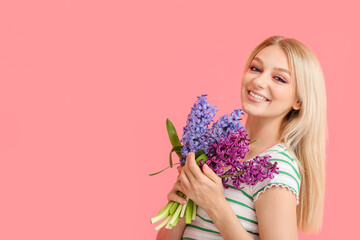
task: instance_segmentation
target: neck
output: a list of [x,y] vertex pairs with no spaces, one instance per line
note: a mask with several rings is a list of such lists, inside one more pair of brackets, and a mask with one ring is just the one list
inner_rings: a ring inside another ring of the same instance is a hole
[[[280,142],[280,137],[281,119],[265,118],[261,118],[250,116],[248,116],[245,126],[248,134],[248,138],[252,141],[256,140],[255,142],[249,145],[249,153],[253,152],[254,154],[258,154],[266,150],[271,147]],[[256,148],[256,153],[255,151]]]

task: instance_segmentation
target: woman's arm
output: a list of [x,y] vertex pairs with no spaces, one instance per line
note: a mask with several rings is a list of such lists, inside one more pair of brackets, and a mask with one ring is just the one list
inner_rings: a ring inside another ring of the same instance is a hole
[[161,228],[158,233],[156,240],[180,240],[182,236],[186,225],[185,220],[184,218],[180,218],[176,226],[171,229]]
[[271,187],[264,192],[260,194],[258,198],[255,202],[255,207],[258,220],[258,224],[259,232],[261,240],[273,240],[271,239],[282,240],[284,239],[289,240],[297,240],[298,238],[297,226],[296,209],[296,205],[297,201],[295,195],[289,190],[285,188],[279,187]]

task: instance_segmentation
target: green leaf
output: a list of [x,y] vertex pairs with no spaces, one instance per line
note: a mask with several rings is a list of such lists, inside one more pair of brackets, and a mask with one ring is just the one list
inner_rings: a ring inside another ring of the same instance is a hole
[[169,155],[170,167],[174,166],[173,165],[172,158],[172,152],[176,151],[175,152],[179,155],[180,153],[180,157],[181,159],[181,155],[180,150],[184,147],[182,146],[176,146],[172,148]]
[[195,155],[195,159],[197,159],[200,155],[204,154],[204,150],[202,149],[200,149]]
[[208,160],[208,158],[205,154],[201,154],[200,156],[196,158],[196,162],[198,166],[199,164],[199,162],[202,158],[202,161],[204,161]]
[[[170,141],[173,147],[180,146],[182,146],[175,128],[171,121],[168,119],[167,118],[166,123],[167,130],[169,137]],[[182,157],[180,153],[181,152],[176,152],[180,159]]]

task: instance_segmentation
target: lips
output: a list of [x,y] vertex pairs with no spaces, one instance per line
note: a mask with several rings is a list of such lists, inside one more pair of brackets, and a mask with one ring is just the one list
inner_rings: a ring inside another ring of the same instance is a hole
[[269,99],[257,92],[253,90],[249,90],[247,91],[248,93],[248,98],[253,101],[258,102],[265,102],[270,101]]

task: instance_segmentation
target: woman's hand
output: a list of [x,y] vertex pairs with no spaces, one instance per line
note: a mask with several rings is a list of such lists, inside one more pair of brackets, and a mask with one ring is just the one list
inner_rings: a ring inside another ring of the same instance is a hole
[[175,184],[179,190],[195,202],[198,206],[202,208],[206,211],[210,209],[221,201],[225,200],[223,187],[221,178],[216,175],[205,163],[203,166],[203,173],[196,163],[194,153],[189,153],[185,164],[182,168],[178,177],[179,184]]
[[[170,192],[168,193],[167,198],[169,202],[172,201],[173,201],[177,202],[181,204],[185,204],[187,202],[185,198],[178,195],[177,193],[178,191],[183,192],[182,188],[179,181],[178,182],[178,178],[177,180]],[[181,172],[183,167],[181,164],[178,168],[178,170],[179,176]]]

